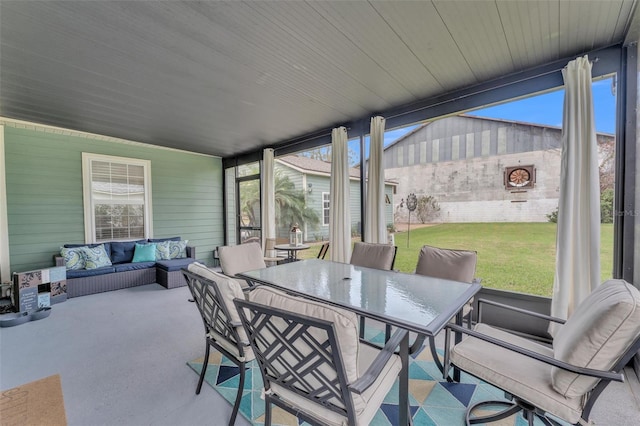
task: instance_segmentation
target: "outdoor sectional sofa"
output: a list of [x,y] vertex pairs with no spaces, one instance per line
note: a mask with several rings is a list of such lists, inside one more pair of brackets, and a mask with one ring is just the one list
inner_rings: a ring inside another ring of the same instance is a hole
[[[89,247],[94,248],[102,244],[112,264],[94,269],[67,269],[67,298],[76,297],[153,283],[157,283],[167,288],[173,288],[187,285],[186,281],[181,272],[181,268],[186,268],[189,264],[195,261],[195,247],[189,246],[185,247],[186,257],[163,260],[132,262],[136,244],[158,243],[165,241],[180,241],[180,236],[171,238],[142,240],[136,241],[114,241],[95,244],[64,244],[65,248]],[[54,256],[55,266],[67,266],[64,257],[59,253]]]

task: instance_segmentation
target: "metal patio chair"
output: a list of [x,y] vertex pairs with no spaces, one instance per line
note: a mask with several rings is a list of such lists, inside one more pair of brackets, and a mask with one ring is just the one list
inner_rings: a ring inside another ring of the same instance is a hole
[[352,265],[384,270],[392,270],[394,265],[397,251],[397,246],[386,244],[356,242],[354,245],[350,261]]
[[287,260],[286,253],[282,254],[279,251],[275,250],[276,240],[275,238],[267,238],[265,242],[265,252],[263,260],[265,261],[265,264],[276,265],[284,262]]
[[[421,275],[469,283],[476,282],[480,281],[474,278],[477,264],[477,252],[469,250],[446,249],[427,245],[424,245],[420,251],[416,268],[415,273]],[[430,337],[429,342],[430,350],[435,363],[442,372],[443,366],[437,351],[434,337]],[[472,320],[471,316],[472,312],[472,299],[463,307],[463,320],[466,319],[468,328],[471,328]]]
[[[640,291],[624,280],[609,280],[598,287],[579,305],[567,321],[492,302],[487,302],[519,313],[547,319],[561,324],[550,347],[490,326],[481,322],[481,308],[484,301],[480,300],[479,319],[473,331],[454,324],[448,324],[445,340],[445,370],[450,364],[504,391],[510,401],[482,401],[467,408],[466,424],[486,423],[500,420],[521,411],[530,426],[537,417],[546,426],[560,425],[558,419],[577,425],[593,424],[589,421],[590,413],[598,397],[611,381],[623,381],[622,369],[640,349]],[[498,405],[506,407],[501,411],[492,415],[474,416],[474,410]],[[450,330],[469,335],[450,349]]]
[[329,246],[330,242],[326,242],[321,245],[319,252],[317,256],[317,259],[325,259],[327,253],[328,253]]
[[[235,278],[236,274],[252,270],[266,268],[267,266],[264,259],[264,255],[260,244],[256,242],[247,243],[231,246],[221,246],[217,248],[221,268],[223,273],[230,277]],[[249,285],[245,280],[238,279],[243,286]]]
[[368,425],[394,383],[402,367],[400,357],[393,352],[407,332],[399,329],[382,350],[367,345],[359,341],[357,315],[349,311],[293,296],[266,286],[260,286],[251,292],[248,301],[237,298],[235,302],[263,377],[265,393],[265,425],[271,425],[272,403],[310,423],[318,425]]
[[[397,246],[380,243],[375,243],[355,242],[350,261],[352,265],[384,270],[392,270],[394,265],[397,252]],[[360,317],[360,338],[364,340],[365,332],[365,317]],[[387,324],[385,333],[388,339],[392,330]]]
[[240,377],[238,389],[229,424],[234,425],[239,408],[245,380],[245,364],[255,358],[253,352],[249,346],[245,331],[241,324],[239,315],[233,302],[233,298],[244,298],[244,294],[240,285],[236,280],[216,272],[199,263],[195,262],[188,266],[188,270],[183,269],[182,271],[187,280],[188,286],[202,318],[205,331],[205,354],[202,368],[196,390],[196,395],[200,392],[207,369],[210,347],[213,347],[238,366]]

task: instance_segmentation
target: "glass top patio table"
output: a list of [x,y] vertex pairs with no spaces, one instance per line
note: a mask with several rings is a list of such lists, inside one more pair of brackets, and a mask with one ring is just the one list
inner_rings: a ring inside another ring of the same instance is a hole
[[267,285],[311,299],[341,307],[394,326],[430,336],[435,336],[462,308],[482,287],[475,283],[470,284],[419,275],[373,269],[336,262],[317,259],[309,259],[241,273],[239,276],[254,283]]

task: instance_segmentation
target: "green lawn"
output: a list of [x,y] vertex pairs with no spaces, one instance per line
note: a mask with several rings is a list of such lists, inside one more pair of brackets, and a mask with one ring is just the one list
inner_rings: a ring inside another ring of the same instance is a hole
[[[464,223],[462,224],[444,224],[411,230],[408,248],[406,232],[395,234],[395,243],[398,247],[395,269],[405,272],[414,272],[420,248],[425,244],[447,248],[476,250],[478,254],[478,262],[476,276],[482,279],[482,286],[545,296],[551,296],[555,265],[555,252],[556,224],[550,223]],[[601,260],[602,280],[610,278],[613,264],[613,224],[603,224],[601,228]],[[313,246],[303,257],[316,257],[317,249]]]

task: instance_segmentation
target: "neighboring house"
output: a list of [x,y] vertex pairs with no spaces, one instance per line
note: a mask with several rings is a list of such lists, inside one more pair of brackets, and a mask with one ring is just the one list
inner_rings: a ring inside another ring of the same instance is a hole
[[[317,226],[301,226],[304,241],[312,241],[329,240],[329,202],[331,163],[303,156],[290,155],[277,158],[275,168],[277,173],[283,173],[294,183],[296,188],[305,191],[307,206],[313,209],[317,214],[320,220]],[[356,168],[350,168],[350,195],[351,223],[352,235],[359,235],[361,231],[360,192],[360,170]],[[386,224],[393,224],[393,200],[395,188],[395,182],[386,181],[385,188],[386,208]],[[277,231],[278,238],[287,238],[289,230],[288,224],[279,224]]]
[[[434,196],[441,208],[435,222],[546,222],[547,216],[558,206],[561,156],[561,128],[536,124],[464,115],[448,117],[424,124],[385,148],[384,156],[385,178],[397,181],[396,206],[411,193]],[[601,148],[614,141],[614,135],[597,134],[598,143]],[[407,208],[399,208],[397,219],[406,221],[408,214]]]

